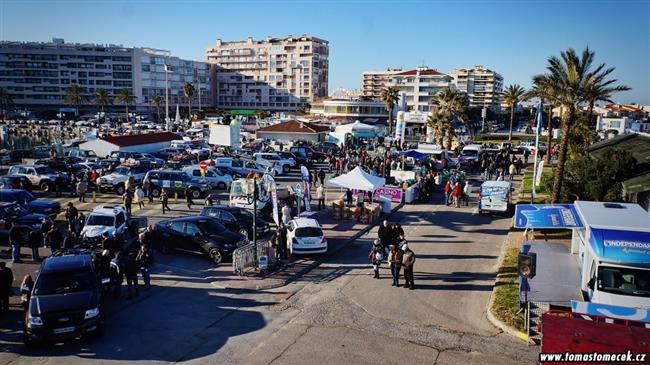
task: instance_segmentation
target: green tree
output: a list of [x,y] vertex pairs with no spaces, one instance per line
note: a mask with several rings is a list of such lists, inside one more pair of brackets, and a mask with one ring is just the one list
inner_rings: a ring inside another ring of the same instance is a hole
[[93,102],[94,104],[99,106],[101,112],[104,112],[104,107],[109,104],[111,103],[108,90],[101,88],[100,89],[96,89],[94,93],[93,94]]
[[13,104],[13,99],[9,93],[3,88],[0,88],[0,107],[2,114],[2,122],[5,122],[5,118],[6,110],[8,106]]
[[504,102],[510,106],[510,118],[509,137],[509,141],[512,141],[512,137],[514,120],[517,104],[522,101],[526,100],[527,93],[524,88],[517,84],[513,84],[506,87],[503,93]]
[[156,115],[157,117],[156,122],[159,122],[160,120],[160,107],[162,103],[162,98],[160,95],[156,94],[154,94],[150,99],[150,104],[154,106],[156,109]]
[[[468,106],[468,101],[466,96],[455,89],[445,88],[433,96],[431,99],[433,121],[436,122],[431,124],[434,131],[438,128],[439,132],[444,134],[444,141],[447,149],[451,149],[452,142],[455,135],[454,116],[463,123],[467,119],[466,114]],[[439,120],[440,117],[445,120]]]
[[185,96],[187,97],[188,101],[188,118],[191,124],[192,117],[191,108],[191,101],[196,91],[194,87],[191,83],[186,83],[183,88]]
[[386,108],[388,115],[388,136],[392,135],[392,116],[395,105],[399,102],[399,91],[394,87],[390,86],[385,88],[381,91],[380,98],[384,104]]
[[450,119],[443,111],[438,110],[434,110],[429,115],[426,122],[428,127],[432,129],[433,139],[438,146],[443,146],[445,138],[449,132],[453,133],[453,126]]
[[593,111],[595,103],[599,101],[603,101],[613,103],[611,99],[612,94],[619,92],[630,90],[630,88],[624,85],[614,85],[619,80],[613,79],[608,79],[609,75],[616,69],[612,67],[610,68],[602,69],[601,71],[594,74],[587,80],[585,92],[585,99],[588,105],[587,120],[587,126],[591,127],[595,125],[595,121],[593,117]]
[[132,94],[130,89],[126,88],[119,89],[114,100],[115,100],[116,103],[121,103],[125,105],[126,120],[128,121],[129,119],[129,108],[128,110],[129,104],[130,104],[135,100],[135,96]]
[[562,188],[564,172],[570,139],[571,127],[575,125],[577,119],[579,106],[583,103],[588,101],[587,91],[596,79],[601,84],[606,83],[611,72],[606,68],[604,63],[593,68],[595,53],[586,47],[580,56],[571,48],[561,52],[560,57],[553,56],[548,59],[548,75],[553,91],[557,105],[564,108],[560,127],[561,131],[558,161],[555,171],[552,193],[552,203],[559,202]]
[[66,89],[65,96],[65,102],[70,105],[76,108],[77,112],[75,115],[75,121],[77,113],[80,113],[79,108],[86,100],[86,99],[83,93],[83,89],[80,85],[76,84],[72,84]]

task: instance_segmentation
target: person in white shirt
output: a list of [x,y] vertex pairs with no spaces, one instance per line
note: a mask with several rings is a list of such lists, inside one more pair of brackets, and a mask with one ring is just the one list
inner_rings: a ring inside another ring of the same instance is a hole
[[282,209],[282,221],[286,226],[291,220],[291,210],[288,205],[285,204]]
[[138,185],[136,188],[135,193],[135,199],[138,204],[139,208],[144,208],[144,198],[145,196],[144,191],[141,186]]
[[469,195],[471,191],[471,186],[467,180],[464,184],[463,193],[463,198],[466,206],[470,205],[469,204]]
[[318,210],[320,210],[325,207],[324,189],[322,184],[318,186],[316,190],[316,194],[318,202]]

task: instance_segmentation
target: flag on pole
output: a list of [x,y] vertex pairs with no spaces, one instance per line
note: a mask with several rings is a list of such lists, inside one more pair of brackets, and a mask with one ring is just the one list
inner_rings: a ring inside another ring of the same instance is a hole
[[536,119],[536,132],[535,132],[537,136],[541,135],[543,122],[543,106],[541,102],[542,101],[540,101],[537,108]]

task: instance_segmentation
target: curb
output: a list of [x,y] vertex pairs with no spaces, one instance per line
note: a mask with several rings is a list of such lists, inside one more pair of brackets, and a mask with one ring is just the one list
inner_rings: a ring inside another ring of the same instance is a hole
[[[327,259],[340,251],[348,245],[369,232],[373,228],[378,225],[381,219],[376,222],[368,225],[356,233],[335,249],[312,263],[301,270],[295,273],[282,282],[274,284],[256,286],[253,290],[265,290],[274,289],[285,286],[294,281],[321,264]],[[385,218],[389,218],[403,207],[405,203],[403,202],[391,210],[391,211]],[[223,287],[230,289],[237,289],[230,287]],[[273,277],[272,273],[269,277]],[[216,287],[216,285],[212,284]]]

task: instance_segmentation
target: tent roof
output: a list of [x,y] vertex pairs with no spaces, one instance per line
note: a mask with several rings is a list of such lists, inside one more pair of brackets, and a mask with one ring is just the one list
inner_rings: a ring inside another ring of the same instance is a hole
[[408,157],[413,158],[417,160],[421,160],[426,158],[430,156],[426,154],[419,152],[415,150],[410,150],[408,151],[403,151],[399,154],[406,157]]
[[358,166],[353,169],[353,170],[346,174],[332,179],[327,183],[331,186],[368,191],[373,191],[378,188],[383,186],[385,183],[385,178],[374,176],[367,173]]

